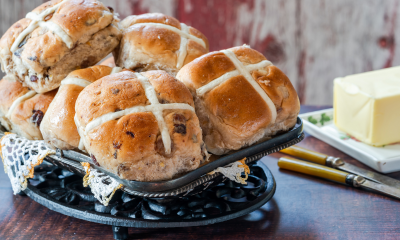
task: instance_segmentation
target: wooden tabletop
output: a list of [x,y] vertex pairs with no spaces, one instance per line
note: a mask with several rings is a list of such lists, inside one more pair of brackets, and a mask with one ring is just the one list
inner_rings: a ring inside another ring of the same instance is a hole
[[[225,222],[207,226],[167,229],[129,229],[130,238],[139,239],[274,239],[398,239],[400,235],[400,201],[376,194],[305,175],[278,169],[276,160],[284,154],[276,153],[261,160],[270,168],[277,182],[277,190],[272,200],[259,209],[243,217]],[[33,201],[28,197],[14,196],[8,179],[4,172],[0,170],[0,239],[113,239],[111,226],[93,223],[65,216],[50,210]],[[345,161],[367,169],[369,168],[338,150],[308,135],[299,145],[317,151],[343,158]],[[302,106],[302,113],[323,108]],[[400,172],[388,175],[400,180]]]

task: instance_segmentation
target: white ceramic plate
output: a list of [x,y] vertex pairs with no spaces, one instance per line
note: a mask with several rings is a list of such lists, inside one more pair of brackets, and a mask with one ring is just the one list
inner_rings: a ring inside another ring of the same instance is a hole
[[338,130],[333,122],[333,108],[324,110],[312,112],[300,115],[304,123],[304,131],[317,138],[342,151],[363,163],[376,170],[383,173],[388,173],[398,171],[400,171],[400,143],[396,144],[388,145],[381,147],[374,147],[358,141],[345,133]]

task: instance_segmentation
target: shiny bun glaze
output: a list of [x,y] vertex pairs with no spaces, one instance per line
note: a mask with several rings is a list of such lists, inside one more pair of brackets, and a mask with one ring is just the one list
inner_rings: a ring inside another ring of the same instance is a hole
[[[76,120],[79,132],[84,141],[84,146],[94,160],[101,166],[125,179],[140,181],[155,181],[171,179],[178,174],[196,169],[208,158],[202,138],[202,132],[200,128],[198,119],[193,108],[193,99],[187,88],[180,82],[170,75],[163,71],[152,71],[144,72],[139,75],[133,72],[126,71],[102,78],[84,89],[79,96],[76,105]],[[123,112],[134,109],[140,109],[128,115]],[[156,109],[165,109],[160,111],[161,121],[157,116]],[[105,119],[105,117],[119,114],[122,116]],[[165,139],[163,133],[169,138]]]
[[10,81],[4,79],[0,81],[0,119],[1,125],[5,127],[7,131],[12,132],[31,140],[42,140],[43,138],[39,128],[42,124],[43,117],[47,111],[49,106],[57,92],[57,90],[42,94],[38,94],[26,87],[23,87],[20,82]]
[[85,68],[94,65],[114,50],[118,45],[122,35],[120,30],[117,26],[118,22],[112,11],[97,0],[53,0],[43,4],[27,14],[27,18],[22,19],[9,28],[0,41],[0,58],[3,72],[7,73],[7,78],[19,81],[39,93],[47,92],[59,87],[60,83],[71,71],[81,68]]
[[[75,111],[75,104],[79,94],[84,88],[84,86],[75,84],[72,80],[67,84],[62,84],[59,89],[58,92],[44,117],[40,129],[46,142],[50,147],[62,149],[77,149],[79,146],[80,138],[74,121]],[[106,66],[95,66],[88,68],[74,71],[69,74],[64,81],[70,79],[74,80],[81,79],[85,81],[89,84],[105,76],[110,75],[113,70],[113,68]]]
[[[290,81],[285,74],[271,63],[260,53],[246,46],[232,48],[218,52],[213,52],[196,59],[182,68],[176,77],[189,88],[195,99],[196,110],[203,132],[208,151],[219,155],[251,145],[259,141],[270,138],[280,131],[286,131],[294,126],[300,109],[300,104],[297,94]],[[237,66],[242,66],[250,81],[238,70]],[[220,80],[220,84],[211,86]]]
[[121,22],[121,27],[123,31],[123,37],[121,41],[120,48],[117,54],[116,62],[117,66],[137,71],[160,70],[164,70],[175,76],[181,67],[204,54],[208,53],[209,49],[209,44],[207,38],[199,31],[178,21],[177,19],[160,13],[149,13],[135,16],[129,16]]

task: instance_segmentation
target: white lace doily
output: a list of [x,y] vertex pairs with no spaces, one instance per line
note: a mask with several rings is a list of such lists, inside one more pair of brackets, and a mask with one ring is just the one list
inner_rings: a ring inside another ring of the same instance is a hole
[[120,189],[123,185],[118,182],[113,178],[91,167],[89,163],[81,163],[86,171],[86,174],[83,180],[83,184],[85,187],[90,186],[91,190],[95,197],[101,203],[105,206],[108,206],[109,201],[111,200],[116,190]]
[[10,133],[6,133],[4,137],[0,140],[1,146],[1,155],[4,166],[5,172],[7,173],[11,183],[14,194],[17,194],[21,191],[25,190],[27,186],[27,179],[33,177],[34,171],[34,167],[41,164],[46,156],[57,153],[55,151],[49,148],[45,145],[44,141],[34,141],[26,139],[15,134]]
[[[226,177],[233,181],[243,184],[247,184],[246,181],[248,179],[248,175],[250,171],[249,167],[247,166],[245,162],[246,158],[228,165],[224,167],[219,167],[215,170],[207,174],[214,174],[218,172],[222,174]],[[241,177],[242,173],[245,173],[245,178]]]
[[[5,172],[7,173],[11,183],[14,194],[17,194],[21,191],[25,190],[27,186],[27,179],[33,177],[34,171],[34,167],[40,165],[46,156],[56,154],[55,150],[51,149],[46,146],[44,141],[37,141],[28,140],[15,134],[7,133],[0,141],[1,145],[0,152],[3,161]],[[107,206],[110,201],[117,190],[124,186],[111,177],[91,167],[89,163],[82,163],[86,172],[86,174],[83,180],[83,184],[85,187],[90,186],[91,190],[94,195],[103,205]],[[219,172],[231,180],[245,185],[250,171],[249,167],[245,163],[245,159],[242,160],[235,162],[224,167],[220,167],[208,174],[213,174]],[[241,177],[244,172],[245,177]]]

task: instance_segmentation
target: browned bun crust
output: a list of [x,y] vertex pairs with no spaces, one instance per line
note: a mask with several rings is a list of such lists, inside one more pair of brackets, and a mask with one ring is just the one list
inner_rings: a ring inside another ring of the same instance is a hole
[[[124,32],[120,47],[116,60],[117,66],[137,71],[160,70],[164,70],[175,76],[179,70],[178,63],[178,56],[180,51],[181,41],[181,35],[168,29],[154,27],[154,26],[140,24],[143,23],[155,23],[167,25],[181,30],[181,23],[175,18],[159,13],[149,13],[135,16],[129,16],[121,22],[121,26]],[[189,33],[194,36],[204,41],[205,47],[193,40],[189,40],[186,48],[187,52],[186,58],[184,58],[183,65],[187,64],[196,58],[209,52],[209,45],[208,40],[201,32],[189,26]]]
[[110,75],[113,69],[113,68],[108,66],[98,65],[99,66],[95,66],[84,69],[76,70],[70,73],[67,77],[68,78],[78,78],[86,80],[92,83],[105,76]]
[[35,94],[31,96],[31,98],[24,100],[16,106],[8,117],[7,113],[15,101],[26,94],[31,91],[27,87],[23,87],[20,82],[14,82],[4,79],[0,81],[0,123],[9,131],[18,134],[30,140],[43,140],[42,135],[39,129],[44,115],[57,92],[56,90],[42,94]]
[[[232,150],[236,150],[254,143],[271,137],[280,131],[286,131],[294,126],[300,109],[300,104],[297,94],[290,81],[284,73],[276,67],[272,65],[257,69],[249,73],[269,97],[276,109],[276,121],[272,122],[273,110],[242,74],[234,76],[202,95],[198,95],[196,90],[229,72],[236,70],[234,63],[223,52],[213,52],[196,59],[182,68],[176,77],[189,88],[195,99],[196,110],[203,132],[203,137],[209,151],[215,154],[223,154]],[[262,54],[246,46],[229,49],[244,66],[259,63],[267,59]]]
[[[56,96],[55,97],[43,119],[40,129],[47,144],[52,147],[65,150],[78,148],[80,138],[74,121],[75,111],[75,104],[79,94],[84,88],[84,87],[72,84],[61,85]],[[77,78],[86,80],[90,82],[94,82],[99,79],[110,74],[113,69],[110,67],[100,65],[71,72],[66,79],[71,78]]]
[[22,19],[13,25],[3,36],[0,41],[0,58],[3,70],[8,76],[23,83],[27,86],[40,93],[49,91],[59,87],[61,80],[65,78],[69,72],[81,68],[85,68],[94,65],[109,54],[117,47],[122,36],[120,29],[117,27],[118,21],[114,16],[113,12],[97,0],[54,0],[45,3],[33,10],[32,13],[40,14],[44,11],[62,2],[56,12],[47,16],[45,22],[59,27],[70,39],[64,42],[57,31],[50,31],[46,28],[38,27],[29,34],[19,45],[18,49],[13,52],[11,48],[18,37],[30,24],[33,21],[27,18]]
[[[139,112],[126,115],[118,119],[107,121],[97,126],[86,134],[81,132],[86,149],[97,162],[103,167],[125,179],[141,181],[156,181],[170,179],[177,174],[195,169],[208,158],[202,138],[202,132],[195,112],[185,109],[172,110],[163,110],[163,115],[172,143],[171,154],[166,154],[158,122],[152,112]],[[86,87],[79,96],[76,105],[76,115],[79,125],[83,130],[92,121],[106,114],[120,111],[137,106],[146,106],[150,104],[146,96],[145,91],[136,75],[132,72],[125,71],[120,73],[107,76]],[[158,100],[161,104],[184,103],[193,107],[194,105],[191,94],[183,84],[170,75],[163,71],[151,71],[142,73],[149,81],[155,90]]]
[[116,67],[115,60],[114,62],[114,57],[109,57],[107,58],[102,62],[99,64],[102,65],[112,67]]
[[0,80],[0,108],[2,115],[6,115],[10,107],[14,101],[16,99],[20,97],[29,92],[29,88],[25,87],[24,88],[20,82],[13,81],[9,81],[5,79],[1,79],[3,80]]

